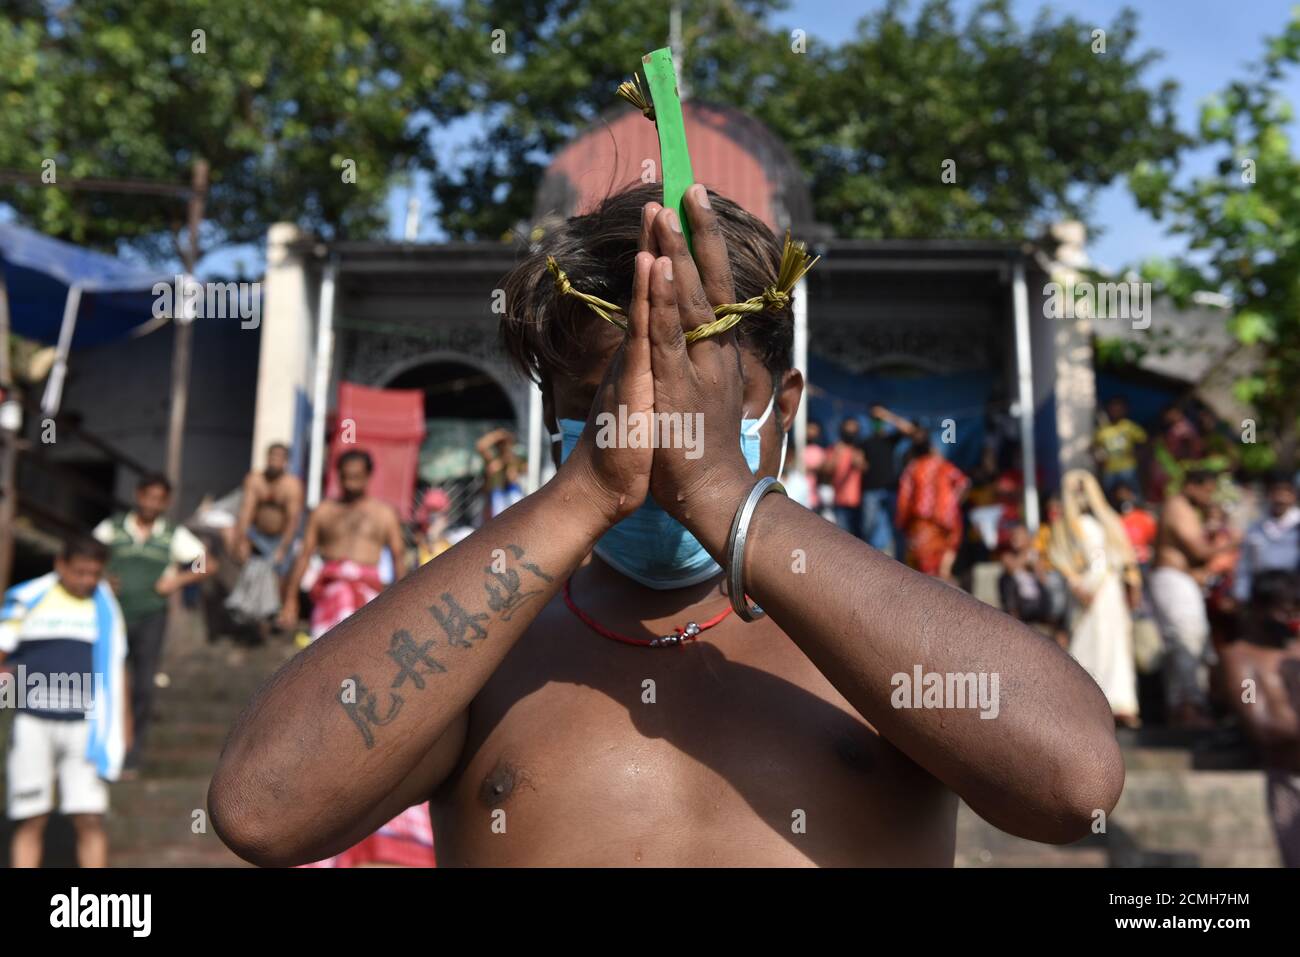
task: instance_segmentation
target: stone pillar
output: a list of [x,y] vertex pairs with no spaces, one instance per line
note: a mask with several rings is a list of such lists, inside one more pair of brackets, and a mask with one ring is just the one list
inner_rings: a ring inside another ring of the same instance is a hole
[[275,223],[268,231],[266,271],[263,286],[263,307],[253,444],[250,457],[253,468],[264,465],[266,446],[277,441],[291,444],[293,469],[301,475],[305,471],[309,421],[305,413],[310,400],[313,323],[311,312],[311,296],[307,264],[302,254],[289,247],[307,237],[292,223]]
[[[1092,316],[1087,314],[1071,319],[1062,318],[1051,320],[1055,325],[1056,416],[1060,445],[1060,463],[1062,472],[1074,468],[1092,469],[1094,464],[1090,452],[1096,412],[1096,384],[1092,343]],[[1064,285],[1068,293],[1081,277],[1079,270],[1090,265],[1085,251],[1086,229],[1081,223],[1070,221],[1055,224],[1050,232],[1058,244],[1055,268],[1050,281]]]

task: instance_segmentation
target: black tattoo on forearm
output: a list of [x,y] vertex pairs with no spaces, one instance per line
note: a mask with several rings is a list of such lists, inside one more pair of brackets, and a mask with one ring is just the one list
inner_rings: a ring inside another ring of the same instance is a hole
[[[499,572],[490,563],[484,570],[492,580],[485,583],[484,587],[488,595],[488,607],[498,614],[499,620],[509,621],[515,612],[532,597],[542,593],[543,589],[539,588],[529,591],[521,591],[521,578],[518,572],[511,567]],[[553,581],[552,577],[547,575],[531,562],[520,562],[520,566],[538,578],[549,584]],[[522,558],[523,550],[516,545],[509,545],[508,548],[516,558]]]
[[[361,733],[367,750],[375,744],[374,728],[387,724],[395,719],[405,699],[395,692],[409,682],[417,691],[426,689],[428,676],[447,673],[448,668],[431,653],[438,641],[432,637],[420,644],[407,629],[399,629],[392,634],[387,654],[396,664],[398,669],[391,681],[388,713],[380,717],[376,697],[354,674],[355,700],[342,702],[345,711]],[[469,611],[449,592],[442,592],[438,603],[428,607],[431,615],[443,631],[448,646],[468,649],[488,636],[487,622],[492,618],[487,612]],[[495,620],[508,622],[519,608],[546,589],[539,587],[524,591],[524,581],[516,567],[506,567],[500,571],[493,563],[483,569],[489,578],[483,583],[488,608],[495,614]],[[523,561],[524,549],[511,543],[505,547],[522,569],[549,586],[555,579],[532,562]]]
[[343,708],[362,734],[367,750],[374,746],[374,737],[371,728],[388,724],[395,719],[401,708],[404,698],[391,692],[388,713],[381,718],[377,712],[377,696],[365,686],[357,675],[352,675],[348,680],[351,684],[349,693],[345,693],[340,699]]
[[436,644],[432,638],[420,645],[416,644],[409,632],[403,629],[393,633],[388,654],[398,663],[399,673],[394,677],[391,688],[400,688],[406,680],[410,679],[417,689],[422,690],[426,687],[424,676],[435,673],[446,673],[446,668],[428,652]]
[[467,648],[472,647],[472,642],[465,638],[468,633],[474,640],[481,640],[487,636],[487,630],[477,623],[490,617],[485,613],[469,614],[449,592],[443,592],[441,599],[447,606],[446,610],[441,609],[436,605],[430,606],[430,612],[446,634],[448,642],[453,646]]

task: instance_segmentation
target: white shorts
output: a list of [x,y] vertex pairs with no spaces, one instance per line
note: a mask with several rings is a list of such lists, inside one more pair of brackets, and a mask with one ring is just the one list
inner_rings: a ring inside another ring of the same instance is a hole
[[1199,584],[1188,573],[1169,567],[1156,568],[1148,580],[1154,612],[1164,640],[1166,655],[1164,666],[1166,698],[1171,707],[1192,704],[1202,707],[1207,705],[1208,667],[1215,657],[1205,599]]
[[1177,644],[1196,660],[1204,657],[1210,636],[1210,628],[1204,595],[1199,584],[1188,573],[1169,567],[1159,567],[1154,570],[1148,580],[1155,613],[1166,641]]
[[50,813],[54,808],[54,787],[57,778],[59,797],[59,811],[64,815],[106,813],[109,805],[108,784],[100,778],[94,765],[86,756],[90,731],[89,720],[64,721],[39,717],[19,710],[14,716],[7,765],[7,814],[10,820],[22,820]]

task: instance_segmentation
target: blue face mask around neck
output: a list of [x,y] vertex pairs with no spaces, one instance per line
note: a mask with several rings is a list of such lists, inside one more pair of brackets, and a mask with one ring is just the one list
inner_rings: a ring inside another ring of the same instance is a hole
[[[691,533],[648,496],[640,507],[609,530],[597,543],[594,550],[600,558],[620,573],[652,589],[663,590],[686,587],[702,582],[720,573],[721,567]],[[740,441],[743,454],[750,471],[756,473],[760,463],[761,429],[774,407],[775,393],[762,417],[742,420]],[[553,441],[562,439],[561,462],[566,460],[576,445],[586,424],[583,420],[559,419],[560,434],[551,436]],[[784,466],[787,436],[783,435],[780,471]]]

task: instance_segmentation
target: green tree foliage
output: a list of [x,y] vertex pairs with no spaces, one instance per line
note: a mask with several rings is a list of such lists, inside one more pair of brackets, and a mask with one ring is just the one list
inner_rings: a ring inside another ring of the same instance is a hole
[[[842,235],[877,238],[904,236],[1019,238],[1055,218],[1088,220],[1092,193],[1127,172],[1140,159],[1174,156],[1181,143],[1173,115],[1174,84],[1166,82],[1151,90],[1143,80],[1156,55],[1139,51],[1134,18],[1128,11],[1109,24],[1041,14],[1027,30],[1017,24],[1004,0],[982,3],[961,23],[946,0],[927,3],[913,21],[905,20],[903,3],[892,3],[860,23],[856,37],[830,54],[824,88],[806,93],[800,112],[808,113],[820,101],[821,130],[799,154],[812,173],[818,211]],[[954,160],[955,184],[942,183],[939,172],[946,160]]]
[[[771,25],[774,0],[699,0],[682,4],[687,87],[697,99],[734,105],[760,118],[786,142],[810,180],[818,216],[845,237],[1020,237],[1056,217],[1088,218],[1090,196],[1144,159],[1164,160],[1182,144],[1172,114],[1173,83],[1149,86],[1146,75],[1156,56],[1138,49],[1134,16],[1126,12],[1109,25],[1043,14],[1027,29],[1017,25],[1005,0],[986,0],[960,20],[950,0],[932,0],[917,8],[899,0],[862,19],[852,37],[839,46],[808,37],[801,52],[796,37]],[[446,228],[459,237],[494,237],[527,216],[547,157],[616,102],[612,92],[650,48],[667,43],[668,5],[629,4],[616,0],[470,0],[463,11],[468,23],[504,30],[509,52],[492,60],[480,93],[492,107],[481,135],[454,169],[441,170],[435,184]],[[943,182],[944,161],[953,160],[951,182]]]
[[1219,291],[1231,300],[1233,312],[1230,328],[1241,343],[1260,347],[1262,360],[1251,373],[1236,383],[1237,397],[1260,411],[1258,442],[1276,441],[1281,462],[1295,464],[1297,418],[1300,414],[1300,159],[1294,152],[1287,130],[1293,120],[1292,110],[1278,87],[1286,72],[1300,62],[1300,17],[1299,13],[1281,36],[1268,41],[1265,58],[1247,79],[1234,82],[1202,106],[1197,146],[1219,157],[1213,174],[1182,180],[1174,163],[1143,162],[1130,180],[1139,205],[1170,225],[1171,234],[1186,237],[1189,254],[1176,260],[1146,262],[1142,275],[1181,306],[1199,291]]
[[[435,125],[467,107],[469,94],[461,69],[473,67],[474,55],[459,42],[452,15],[443,6],[423,0],[211,0],[80,0],[74,3],[25,1],[0,4],[0,168],[37,172],[52,158],[59,183],[78,178],[142,178],[187,185],[195,156],[209,160],[212,182],[203,237],[207,246],[261,239],[269,222],[290,219],[327,237],[369,235],[381,225],[382,201],[394,175],[433,163],[428,143]],[[67,190],[45,186],[0,186],[0,198],[45,232],[111,250],[122,239],[167,254],[185,214],[184,202],[156,197]],[[347,160],[355,162],[355,183],[344,181]]]
[[[528,218],[542,171],[557,148],[618,104],[613,91],[646,53],[669,39],[669,4],[607,0],[127,0],[8,0],[0,9],[0,167],[35,172],[53,158],[60,178],[149,178],[185,184],[196,155],[211,162],[213,184],[204,239],[208,247],[260,238],[271,221],[290,219],[327,237],[372,235],[382,227],[382,198],[397,176],[428,171],[444,229],[456,238],[496,238]],[[1045,13],[1026,28],[1015,24],[1007,0],[986,0],[960,19],[951,0],[885,3],[839,45],[774,26],[786,0],[687,0],[681,4],[686,79],[691,96],[740,108],[766,122],[788,145],[811,183],[817,215],[843,237],[1019,237],[1060,215],[1087,219],[1090,195],[1143,157],[1162,162],[1179,147],[1170,111],[1171,85],[1150,86],[1146,76],[1154,55],[1139,50],[1130,14],[1103,25]],[[46,232],[102,247],[121,240],[168,249],[185,210],[176,200],[4,185],[0,197]],[[441,148],[447,125],[462,116],[473,140],[449,154]],[[343,181],[346,160],[355,161],[356,183]],[[207,52],[194,52],[200,29]]]
[[[623,102],[614,97],[617,85],[630,77],[646,52],[669,44],[669,4],[629,3],[624,0],[464,0],[459,19],[473,45],[493,54],[487,69],[470,81],[476,99],[483,104],[482,127],[454,166],[439,170],[433,181],[444,229],[461,238],[497,238],[530,216],[535,192],[551,156],[577,133]],[[760,91],[793,66],[783,58],[784,36],[764,25],[766,16],[783,5],[780,0],[699,0],[684,5],[683,29],[688,89],[709,99],[724,99],[730,73],[762,76]]]

